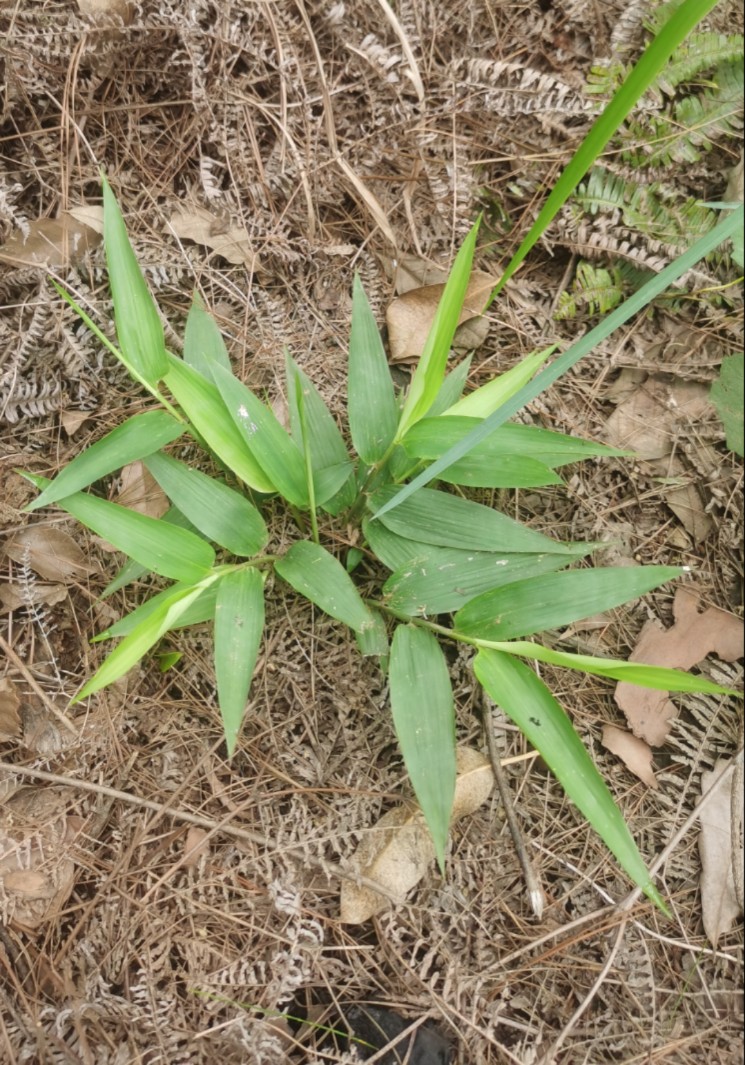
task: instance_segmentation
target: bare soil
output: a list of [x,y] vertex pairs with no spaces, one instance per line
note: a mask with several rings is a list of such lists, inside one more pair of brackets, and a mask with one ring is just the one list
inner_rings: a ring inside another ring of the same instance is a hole
[[[156,655],[112,688],[71,709],[69,700],[103,656],[89,638],[145,597],[146,581],[99,600],[121,560],[59,511],[23,512],[34,491],[13,470],[23,467],[48,476],[147,401],[49,286],[44,268],[0,262],[0,520],[6,544],[30,523],[71,534],[85,565],[66,580],[45,580],[28,562],[0,553],[0,824],[25,852],[24,877],[0,891],[0,1062],[117,1065],[352,1062],[356,1052],[332,1047],[314,1025],[335,1026],[348,1003],[376,1004],[440,1029],[459,1064],[731,1063],[742,1060],[742,919],[713,946],[703,933],[696,807],[703,772],[742,746],[739,704],[720,698],[682,697],[670,738],[654,755],[657,791],[642,783],[599,744],[603,723],[624,724],[610,685],[596,678],[543,671],[597,760],[648,862],[672,843],[658,876],[674,915],[669,921],[645,901],[621,913],[630,885],[538,760],[525,757],[506,766],[519,819],[548,900],[541,919],[533,915],[497,794],[453,831],[446,879],[433,867],[407,901],[358,927],[339,923],[339,871],[380,816],[408,791],[391,724],[384,679],[335,623],[273,584],[263,644],[238,753],[225,758],[207,631],[198,627],[167,639],[158,653],[182,652],[177,665],[161,673]],[[123,208],[132,240],[178,348],[194,288],[216,316],[239,373],[280,405],[285,344],[339,414],[345,402],[345,357],[353,273],[359,271],[380,322],[392,296],[391,259],[411,254],[445,267],[480,209],[487,213],[479,266],[497,274],[591,122],[580,90],[593,61],[609,57],[623,14],[631,43],[644,5],[592,0],[455,4],[413,0],[389,9],[385,1],[151,4],[45,1],[0,7],[0,243],[30,223],[100,199],[99,167],[106,172]],[[505,494],[508,512],[561,539],[608,540],[604,560],[689,565],[704,602],[741,615],[742,471],[709,404],[668,421],[670,474],[689,494],[673,510],[664,470],[635,456],[572,467],[565,488]],[[709,386],[723,357],[742,345],[741,308],[698,299],[660,305],[609,340],[525,414],[533,423],[602,440],[627,388]],[[474,386],[551,341],[568,344],[589,322],[556,322],[552,315],[580,252],[554,232],[489,311],[489,335],[473,360]],[[667,589],[555,638],[565,647],[627,657],[648,618],[671,622],[672,590]],[[103,252],[95,242],[61,256],[52,269],[112,335]],[[466,656],[451,657],[460,742],[485,750],[481,706]],[[730,144],[674,177],[702,200],[720,200],[735,158]],[[244,227],[236,262],[168,226],[177,210],[193,216],[210,212],[209,240]],[[497,712],[500,751],[506,760],[529,753],[523,737]],[[709,658],[702,669],[739,687],[741,668]],[[730,8],[710,16],[711,27],[732,31]],[[522,71],[539,79],[528,107]]]

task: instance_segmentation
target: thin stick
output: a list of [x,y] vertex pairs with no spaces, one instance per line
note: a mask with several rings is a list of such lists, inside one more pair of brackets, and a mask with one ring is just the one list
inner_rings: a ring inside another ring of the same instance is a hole
[[74,735],[78,736],[78,731],[75,727],[64,715],[38,684],[27,667],[4,638],[0,634],[0,647],[14,666],[21,674],[37,696],[41,699],[45,706],[64,727]]

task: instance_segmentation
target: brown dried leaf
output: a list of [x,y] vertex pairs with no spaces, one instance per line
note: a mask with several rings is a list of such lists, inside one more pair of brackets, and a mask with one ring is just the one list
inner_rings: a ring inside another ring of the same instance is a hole
[[209,853],[209,846],[207,842],[208,832],[204,829],[192,825],[187,831],[184,848],[185,858],[183,864],[186,868],[195,868],[199,863],[203,855]]
[[[728,780],[718,786],[717,793],[700,813],[701,831],[699,837],[699,850],[702,866],[701,881],[702,913],[705,932],[715,949],[719,938],[730,930],[742,912],[742,906],[738,902],[734,874],[734,865],[742,869],[744,856],[742,847],[743,799],[742,788],[735,797],[733,787],[734,775],[730,774]],[[702,795],[707,794],[730,763],[731,759],[718,759],[713,770],[702,774]],[[733,839],[733,821],[735,824],[738,840]],[[738,804],[733,810],[733,801]]]
[[16,738],[21,733],[21,722],[19,710],[20,704],[20,699],[16,692],[15,687],[8,677],[2,677],[0,681],[0,741]]
[[244,226],[231,225],[228,221],[221,219],[202,207],[193,206],[172,213],[169,224],[170,230],[180,239],[190,240],[207,247],[231,263],[246,265],[251,272],[262,273],[258,256],[253,249],[248,232]]
[[169,500],[152,475],[142,462],[138,460],[122,468],[120,476],[120,487],[117,497],[117,503],[147,516],[158,519],[163,516],[170,507]]
[[0,250],[0,261],[18,265],[32,266],[36,265],[59,269],[80,261],[86,252],[100,244],[101,236],[93,228],[75,219],[70,212],[64,212],[58,219],[42,218],[31,222],[27,234],[19,230],[14,231]]
[[5,610],[11,611],[31,605],[56,605],[66,599],[68,594],[67,589],[64,585],[57,583],[42,583],[36,581],[32,584],[28,583],[22,588],[10,583],[0,584],[0,602]]
[[77,4],[81,14],[90,18],[95,22],[110,24],[115,21],[119,21],[124,25],[128,25],[134,17],[134,3],[129,0],[77,0]]
[[[433,284],[411,290],[392,301],[386,312],[390,349],[390,361],[394,363],[417,360],[422,352],[441,297],[444,290],[444,284]],[[496,283],[496,279],[481,271],[474,271],[471,276],[459,320],[459,326],[481,316],[490,293]],[[456,332],[454,347],[462,347]],[[467,336],[470,341],[477,335],[471,330]]]
[[86,558],[82,550],[69,534],[56,527],[42,524],[29,525],[16,533],[6,545],[6,552],[12,559],[20,564],[27,564],[44,579],[69,583],[95,571],[97,567]]
[[91,416],[91,411],[69,410],[62,410],[60,413],[60,421],[68,437],[72,437],[78,430]]
[[645,741],[624,730],[612,725],[607,724],[603,726],[601,742],[606,749],[621,758],[628,769],[649,786],[655,789],[659,786],[652,768],[652,760],[653,752]]
[[[674,625],[668,630],[654,619],[645,624],[630,660],[670,668],[689,669],[713,651],[724,661],[732,662],[743,656],[744,623],[734,615],[715,607],[699,612],[700,594],[694,587],[677,588],[673,605]],[[616,703],[624,713],[633,733],[653,746],[660,746],[666,741],[671,721],[677,716],[677,707],[670,701],[668,692],[639,687],[625,682],[618,682],[615,693]]]
[[640,459],[653,460],[670,456],[675,441],[681,430],[704,418],[712,410],[707,386],[693,381],[669,380],[662,377],[651,376],[641,381],[630,376],[624,379],[627,387],[620,389],[617,381],[615,395],[622,397],[615,410],[607,420],[605,436],[608,443],[614,446],[632,449]]
[[[412,803],[395,808],[383,816],[359,846],[353,860],[353,865],[360,875],[379,884],[388,894],[382,895],[370,888],[345,880],[341,885],[340,920],[344,923],[359,924],[391,906],[391,895],[401,904],[410,890],[422,879],[436,856],[430,835],[419,807]],[[468,748],[459,748],[457,752],[457,777],[451,824],[473,812],[486,801],[494,785],[492,769],[487,759],[478,751]]]

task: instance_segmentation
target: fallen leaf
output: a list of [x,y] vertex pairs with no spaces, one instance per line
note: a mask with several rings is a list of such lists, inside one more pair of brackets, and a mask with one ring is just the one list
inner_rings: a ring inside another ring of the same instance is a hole
[[134,16],[134,4],[128,0],[77,0],[77,4],[81,14],[87,16],[97,23],[110,23],[114,20],[120,20],[122,24],[127,25],[131,22]]
[[[730,931],[743,909],[737,898],[733,868],[736,863],[741,870],[744,857],[742,843],[743,807],[743,793],[740,787],[735,797],[733,788],[734,776],[732,773],[726,782],[720,784],[715,795],[704,808],[699,817],[701,828],[699,843],[702,870],[700,882],[704,931],[715,949],[720,936]],[[713,770],[702,774],[702,796],[707,794],[730,763],[731,759],[718,759]],[[733,822],[736,826],[738,841],[733,840]],[[733,801],[738,805],[733,810]]]
[[81,549],[68,533],[56,527],[42,524],[29,525],[16,533],[7,544],[5,550],[12,559],[21,565],[27,565],[44,579],[69,583],[95,571],[97,567],[88,560]]
[[192,825],[187,831],[184,848],[185,857],[183,864],[186,868],[193,868],[197,867],[203,855],[207,854],[209,850],[207,842],[208,834],[206,830]]
[[17,738],[21,731],[21,720],[19,711],[20,699],[12,682],[6,676],[0,679],[0,741]]
[[91,411],[69,410],[62,410],[60,413],[60,421],[68,437],[72,437],[83,424],[87,420],[91,417]]
[[[102,236],[104,232],[104,213],[103,206],[97,205],[83,205],[70,208],[68,212],[73,219],[95,231]],[[119,4],[119,0],[114,1]]]
[[447,280],[448,272],[445,268],[438,266],[430,261],[417,256],[402,255],[391,262],[395,293],[399,296],[418,288],[444,284]]
[[[418,805],[411,803],[394,808],[384,815],[359,846],[352,861],[353,868],[368,880],[376,882],[399,903],[403,902],[408,892],[422,879],[436,856],[431,837]],[[473,812],[486,801],[493,787],[494,780],[490,762],[479,752],[469,748],[457,748],[457,774],[451,824]],[[391,906],[390,898],[370,888],[345,880],[341,887],[340,920],[344,923],[359,924]]]
[[653,752],[645,741],[624,730],[612,725],[607,724],[603,726],[601,742],[606,749],[621,758],[628,769],[651,788],[655,789],[659,786],[652,768],[652,762]]
[[[677,588],[673,604],[674,625],[666,630],[656,619],[646,622],[630,660],[658,666],[688,670],[713,652],[724,661],[732,662],[743,656],[744,627],[742,620],[726,611],[712,606],[699,613],[700,594],[694,587]],[[624,713],[632,732],[653,746],[661,746],[667,738],[672,721],[677,717],[677,708],[669,698],[669,692],[645,688],[619,681],[615,691],[616,703]]]
[[120,486],[117,498],[117,503],[147,516],[158,519],[164,515],[170,506],[169,500],[143,462],[138,460],[122,468],[120,476]]
[[75,219],[70,212],[65,212],[57,219],[43,218],[32,221],[27,232],[15,230],[0,249],[0,261],[18,265],[32,266],[36,265],[59,269],[80,261],[86,252],[100,244],[101,236],[93,228]]
[[231,263],[246,265],[251,272],[261,273],[261,268],[258,256],[253,249],[250,237],[245,227],[231,224],[228,220],[221,219],[202,207],[194,206],[173,212],[169,222],[169,229],[180,239],[190,240],[207,247]]
[[56,605],[66,599],[68,594],[67,588],[59,583],[43,583],[35,581],[20,587],[16,584],[7,583],[0,585],[0,602],[5,610],[12,611],[32,605]]
[[[434,284],[410,290],[391,302],[386,312],[390,350],[390,361],[394,363],[413,361],[420,357],[444,289],[444,284]],[[496,283],[496,279],[481,271],[474,271],[471,276],[458,322],[459,326],[473,319],[481,318],[490,293]],[[461,347],[456,333],[454,347]],[[468,335],[473,339],[473,332]]]

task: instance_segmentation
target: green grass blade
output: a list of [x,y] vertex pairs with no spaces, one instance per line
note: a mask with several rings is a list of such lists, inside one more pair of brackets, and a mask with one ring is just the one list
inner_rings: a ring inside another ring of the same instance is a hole
[[[114,546],[153,572],[177,581],[192,583],[202,578],[214,563],[215,555],[210,545],[193,533],[163,521],[154,519],[122,506],[85,493],[76,493],[60,501],[57,505]],[[23,474],[39,487],[49,483],[47,479],[28,474]]]
[[212,368],[212,375],[223,401],[244,443],[267,478],[284,498],[293,505],[303,507],[308,505],[308,491],[304,458],[301,452],[270,409],[253,394],[249,388],[221,366],[216,364]]
[[232,756],[243,719],[264,625],[263,578],[256,569],[237,569],[221,578],[218,585],[214,630],[214,654],[219,703],[228,755]]
[[[389,577],[383,588],[387,604],[392,608],[413,615],[448,613],[458,610],[471,600],[487,591],[528,577],[552,572],[570,563],[572,559],[560,554],[504,554],[470,551],[419,545],[419,554],[399,568]],[[588,547],[583,553],[590,553]]]
[[122,352],[143,380],[154,387],[167,371],[167,360],[163,329],[157,308],[135,257],[118,204],[108,183],[104,177],[103,183],[104,217],[104,241],[117,335]]
[[472,600],[455,615],[454,628],[463,635],[491,641],[507,640],[552,628],[562,627],[573,622],[621,605],[685,573],[681,567],[646,566],[642,567],[615,567],[575,570],[522,580],[483,594]]
[[365,464],[372,465],[383,458],[396,433],[399,413],[386,355],[378,329],[359,277],[354,275],[352,318],[349,346],[348,381],[348,416],[352,440],[355,450]]
[[520,265],[581,180],[587,173],[638,101],[653,83],[673,53],[693,29],[716,4],[718,0],[685,0],[671,8],[668,19],[629,73],[624,82],[596,120],[589,132],[558,179],[533,225],[519,247],[490,297],[490,304]]
[[187,319],[184,338],[183,357],[185,362],[209,380],[211,380],[211,367],[214,362],[231,372],[231,365],[228,353],[221,333],[212,315],[207,312],[199,295],[195,293]]
[[446,468],[462,458],[496,429],[549,387],[598,344],[666,289],[679,277],[743,226],[745,211],[741,205],[682,255],[648,282],[550,365],[423,472],[384,503],[374,517],[378,518],[397,507],[434,478],[440,476]]
[[217,576],[211,575],[206,580],[195,586],[170,588],[157,605],[121,642],[106,658],[97,672],[85,685],[71,702],[76,703],[113,683],[130,670],[168,630],[172,628],[190,604],[201,595],[208,582],[215,580]]
[[493,379],[452,405],[444,411],[445,416],[465,416],[483,419],[488,416],[514,395],[527,383],[554,352],[558,346],[554,344],[541,351],[530,354],[514,367]]
[[365,604],[352,580],[341,563],[320,545],[306,541],[295,542],[283,557],[275,563],[275,571],[298,592],[332,617],[341,621],[356,632],[373,627],[374,620],[369,609]]
[[230,415],[216,386],[205,378],[196,370],[180,359],[170,355],[169,369],[164,381],[195,430],[221,462],[248,486],[262,493],[274,493],[276,489],[254,457]]
[[481,650],[475,658],[474,672],[492,700],[505,711],[543,758],[570,798],[613,853],[625,872],[665,914],[669,912],[652,881],[632,836],[611,794],[563,709],[531,669],[511,656],[492,650]]
[[[286,352],[286,374],[292,436],[300,451],[304,453],[304,442],[303,421],[306,428],[313,472],[316,503],[320,506],[327,502],[344,486],[353,470],[343,438],[334,419],[316,387]],[[298,389],[301,389],[303,414],[301,419]]]
[[680,670],[639,663],[564,652],[526,641],[498,642],[476,640],[478,647],[488,647],[511,654],[591,674],[658,690],[674,692],[698,692],[733,695],[742,698],[742,692],[719,685],[702,676],[697,676]]
[[499,552],[571,554],[571,547],[540,534],[486,506],[435,490],[425,489],[393,511],[385,512],[383,505],[395,492],[395,488],[385,488],[374,494],[369,502],[372,507],[381,507],[377,514],[384,514],[382,520],[386,527],[399,535],[419,542],[463,549]]
[[470,230],[457,255],[452,267],[421,356],[411,382],[401,415],[396,437],[399,441],[410,426],[426,414],[436,399],[444,379],[448,357],[467,289],[471,271],[477,236],[480,225],[480,218]]
[[130,418],[73,459],[36,499],[25,508],[29,512],[53,503],[90,485],[95,481],[132,462],[143,458],[171,442],[184,433],[186,427],[164,411],[154,410]]
[[204,535],[235,555],[250,557],[263,549],[268,539],[268,533],[261,514],[249,500],[223,483],[162,453],[156,453],[146,459],[145,464],[162,489],[184,516]]
[[396,629],[391,646],[389,677],[392,713],[395,730],[410,780],[432,837],[439,866],[444,874],[445,854],[456,781],[455,720],[452,690],[447,665],[442,651],[435,637],[424,629],[401,625]]

